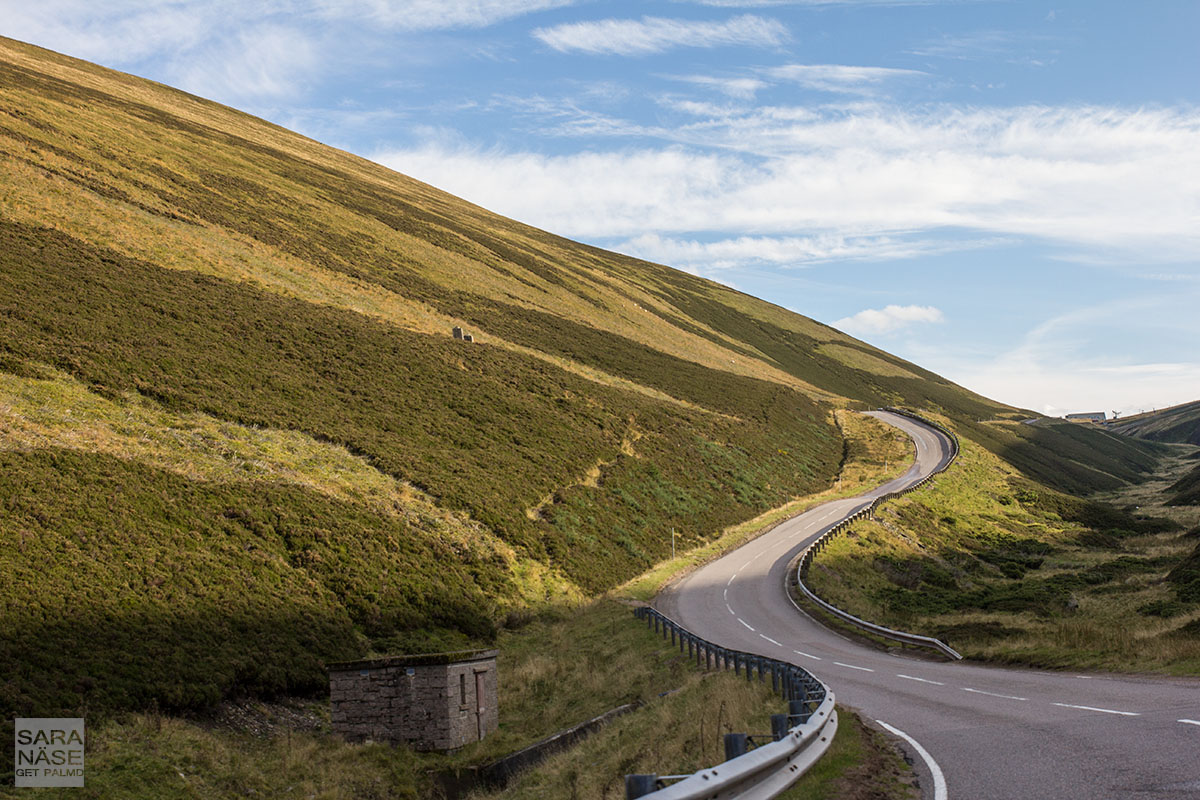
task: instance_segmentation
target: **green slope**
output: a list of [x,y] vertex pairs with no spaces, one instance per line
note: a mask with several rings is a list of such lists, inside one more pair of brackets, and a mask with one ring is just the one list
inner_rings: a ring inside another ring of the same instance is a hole
[[[822,324],[694,276],[583,245],[513,222],[381,167],[198,97],[0,38],[0,454],[6,466],[0,482],[0,674],[11,676],[0,698],[0,718],[73,709],[203,705],[222,695],[318,689],[321,659],[486,640],[507,615],[531,605],[599,593],[645,570],[670,552],[672,527],[685,548],[793,498],[831,485],[844,453],[831,410],[899,403],[941,412],[963,432],[1033,477],[1075,492],[1136,480],[1154,465],[1154,447],[1074,426],[1020,426],[1029,413],[997,404]],[[38,669],[69,650],[66,666],[55,675]],[[450,337],[458,324],[476,336],[472,345]]]

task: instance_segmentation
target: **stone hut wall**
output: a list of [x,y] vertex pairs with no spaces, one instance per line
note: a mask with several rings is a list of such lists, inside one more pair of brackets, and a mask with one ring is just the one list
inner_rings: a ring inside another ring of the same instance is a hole
[[408,742],[417,750],[454,750],[479,739],[498,728],[496,650],[488,650],[395,657],[330,664],[331,717],[334,731],[350,741],[373,741]]

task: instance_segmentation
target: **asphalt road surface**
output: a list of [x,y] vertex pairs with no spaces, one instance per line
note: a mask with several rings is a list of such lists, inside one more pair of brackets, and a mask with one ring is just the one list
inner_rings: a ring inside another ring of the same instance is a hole
[[1045,800],[1055,798],[1146,800],[1200,798],[1200,680],[1091,673],[1057,672],[955,663],[884,652],[849,640],[808,618],[791,603],[785,589],[787,566],[803,547],[823,531],[880,495],[914,483],[949,458],[949,442],[938,432],[902,416],[873,411],[873,415],[909,433],[916,443],[917,461],[905,475],[859,498],[833,501],[787,521],[739,549],[683,578],[658,597],[654,606],[696,634],[720,645],[803,665],[833,689],[839,703],[852,707],[907,739],[925,796],[961,800]]

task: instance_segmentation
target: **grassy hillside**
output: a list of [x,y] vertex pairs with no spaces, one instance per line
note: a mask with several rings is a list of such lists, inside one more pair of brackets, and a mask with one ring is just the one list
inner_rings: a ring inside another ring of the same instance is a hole
[[[1072,492],[1114,487],[1148,473],[1156,457],[1153,446],[1078,427],[1020,425],[1028,413],[997,404],[822,324],[694,276],[582,245],[513,222],[369,162],[195,96],[0,38],[0,631],[0,718],[131,708],[196,708],[222,697],[317,691],[324,683],[321,660],[485,641],[530,606],[591,596],[643,572],[670,553],[672,528],[682,549],[711,541],[722,529],[831,486],[848,456],[833,410],[898,403],[942,412],[964,434],[1035,479]],[[454,341],[452,326],[465,326],[476,342]]]
[[1172,496],[1168,501],[1168,505],[1200,505],[1200,464],[1193,467],[1190,471],[1169,487]]
[[1124,418],[1109,425],[1109,429],[1121,434],[1153,441],[1181,443],[1200,445],[1200,400],[1168,408]]
[[874,520],[856,523],[847,535],[837,538],[814,560],[809,584],[823,597],[856,614],[895,627],[942,637],[966,656],[1042,666],[1076,666],[1194,673],[1200,670],[1200,574],[1194,540],[1179,533],[1184,516],[1177,523],[1136,509],[1067,496],[1030,481],[974,442],[965,439],[959,461],[928,488],[887,503]]

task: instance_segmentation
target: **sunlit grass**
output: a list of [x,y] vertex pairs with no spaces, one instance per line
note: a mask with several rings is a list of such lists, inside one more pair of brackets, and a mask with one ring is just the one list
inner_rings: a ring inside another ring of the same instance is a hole
[[649,601],[671,581],[744,544],[782,522],[824,502],[854,496],[903,474],[914,461],[911,439],[894,427],[862,414],[840,410],[833,413],[845,440],[846,456],[833,486],[826,490],[801,497],[750,520],[727,528],[710,541],[695,547],[688,548],[673,558],[660,562],[647,571],[615,590],[619,596],[640,601]]
[[[836,537],[815,558],[808,582],[821,597],[850,612],[885,625],[944,638],[967,657],[1041,666],[1163,671],[1186,674],[1200,673],[1200,640],[1177,630],[1200,617],[1200,607],[1176,601],[1175,589],[1163,576],[1195,546],[1176,531],[1111,510],[1106,511],[1035,488],[997,458],[966,439],[959,460],[929,487],[886,504],[873,521],[856,522],[847,534]],[[1147,487],[1129,489],[1130,497],[1150,498]],[[1148,503],[1140,513],[1157,510]]]

